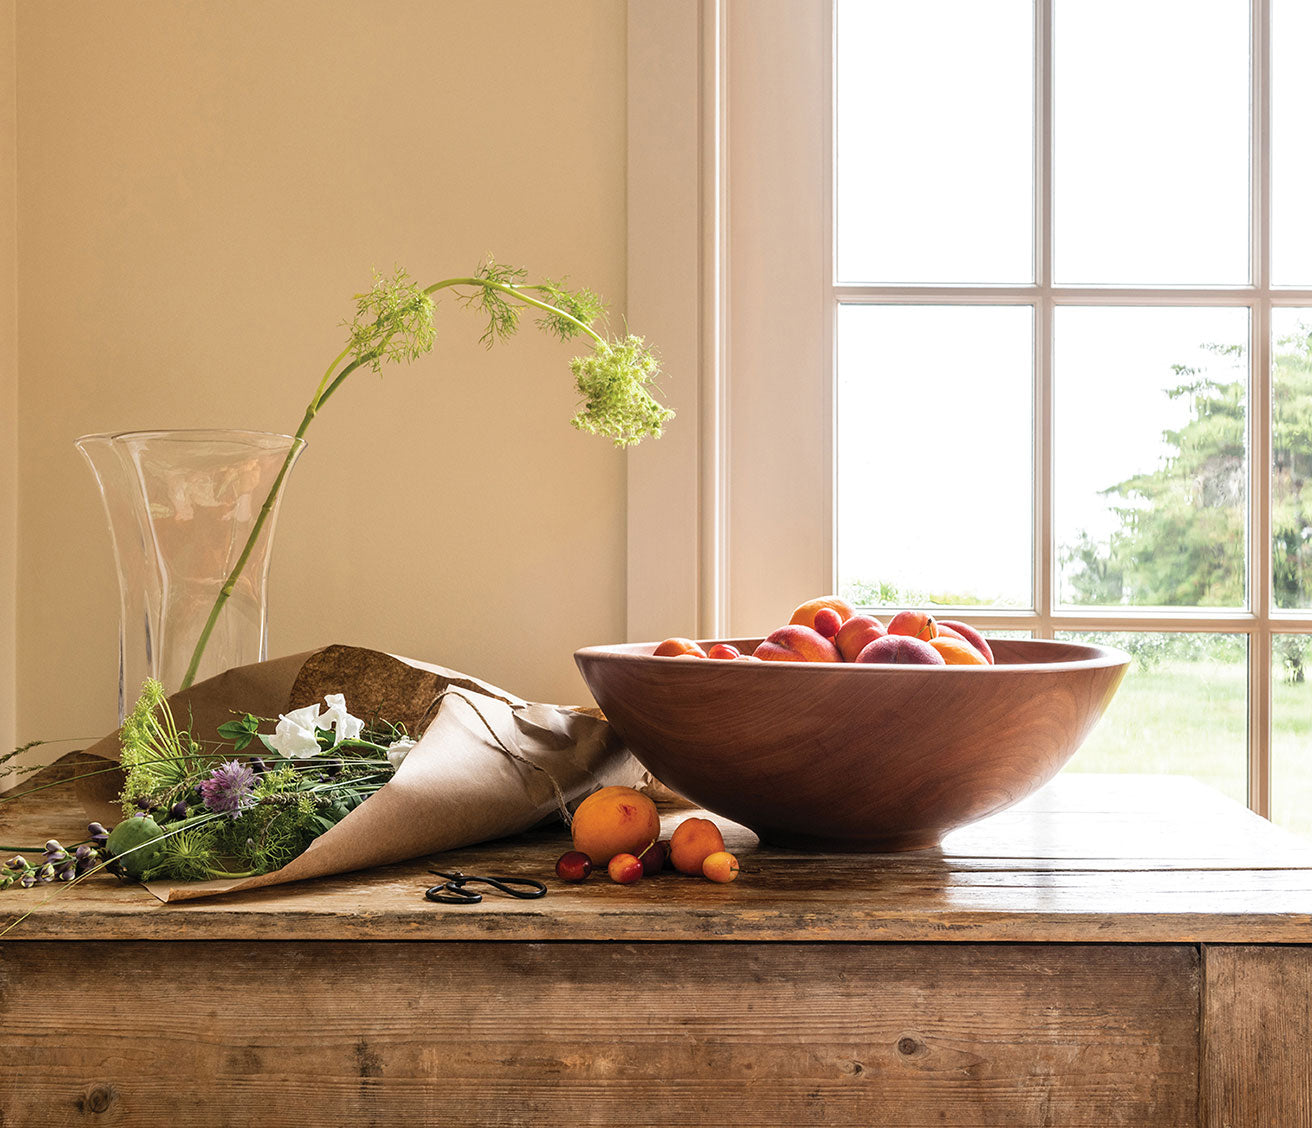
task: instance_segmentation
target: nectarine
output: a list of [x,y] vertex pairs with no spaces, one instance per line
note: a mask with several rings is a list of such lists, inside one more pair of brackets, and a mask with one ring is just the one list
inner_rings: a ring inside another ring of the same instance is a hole
[[899,635],[911,637],[926,641],[936,636],[937,632],[936,621],[931,615],[922,611],[902,611],[895,615],[888,624],[887,633],[891,635]]
[[869,664],[921,664],[946,665],[943,655],[927,642],[906,635],[888,634],[869,643],[858,656],[855,662]]
[[887,633],[885,627],[878,619],[867,616],[855,616],[843,624],[834,640],[844,661],[854,662],[863,648],[871,642]]
[[835,662],[841,661],[841,657],[833,642],[808,626],[789,625],[776,630],[757,646],[753,656],[768,661],[812,661]]

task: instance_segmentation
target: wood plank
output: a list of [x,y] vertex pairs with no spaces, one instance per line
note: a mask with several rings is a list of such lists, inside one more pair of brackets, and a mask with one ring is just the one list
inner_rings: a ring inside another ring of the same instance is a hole
[[1204,950],[1204,982],[1203,1051],[1205,1066],[1203,1099],[1205,1128],[1311,1128],[1312,1116],[1312,946],[1242,946],[1208,945]]
[[723,1125],[730,1124],[964,1126],[1191,1126],[1196,1123],[1199,968],[1194,948],[1158,946],[761,945],[392,944],[270,943],[134,943],[10,944],[0,949],[0,1026],[11,1049],[0,1077],[0,1124],[39,1128],[93,1119],[103,1125],[277,1123],[281,1128],[338,1123],[457,1125]]
[[[36,911],[11,935],[17,939],[243,939],[293,930],[306,939],[373,939],[694,940],[708,935],[735,940],[1172,942],[1312,942],[1312,869],[1303,863],[1305,845],[1201,785],[1169,777],[1082,777],[1078,787],[1056,786],[1029,811],[1017,808],[959,833],[976,836],[968,850],[955,835],[948,849],[901,855],[806,855],[761,847],[749,831],[717,817],[744,869],[738,881],[724,887],[670,873],[623,888],[598,874],[581,887],[555,881],[553,862],[569,845],[563,829],[547,830],[442,855],[441,868],[532,876],[548,881],[551,893],[539,903],[489,897],[478,907],[452,909],[426,903],[421,891],[433,882],[428,859],[284,888],[163,907],[142,891],[103,877],[78,887],[0,893],[0,929],[30,908]],[[70,842],[85,823],[54,790],[43,804],[0,809],[0,842],[38,845],[52,834]],[[666,814],[665,832],[693,812],[680,810]],[[1156,820],[1144,809],[1148,797],[1161,807]],[[1106,809],[1122,799],[1128,809],[1114,815]]]

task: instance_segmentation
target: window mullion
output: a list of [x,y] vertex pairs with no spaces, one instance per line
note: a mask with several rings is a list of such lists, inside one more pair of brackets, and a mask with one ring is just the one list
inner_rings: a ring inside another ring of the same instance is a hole
[[1257,624],[1249,638],[1248,721],[1249,777],[1248,791],[1249,805],[1258,814],[1271,817],[1272,592],[1271,473],[1273,464],[1271,423],[1272,409],[1270,230],[1270,115],[1270,0],[1252,0],[1250,169],[1252,280],[1258,292],[1250,320],[1251,362],[1249,413],[1249,599]]
[[1034,510],[1033,596],[1038,620],[1036,634],[1042,638],[1052,638],[1055,571],[1053,509],[1054,490],[1053,431],[1053,182],[1052,178],[1053,96],[1053,0],[1035,0],[1035,165],[1036,281],[1038,291],[1034,308],[1034,446],[1033,450]]

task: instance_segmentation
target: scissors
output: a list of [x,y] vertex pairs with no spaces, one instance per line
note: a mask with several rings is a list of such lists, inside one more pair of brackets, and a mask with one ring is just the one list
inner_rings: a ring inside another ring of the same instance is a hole
[[[426,899],[434,902],[457,905],[476,904],[482,901],[483,895],[465,887],[471,882],[489,885],[513,897],[523,899],[535,899],[546,895],[547,889],[544,883],[530,878],[496,877],[486,877],[474,875],[466,875],[459,871],[447,872],[432,869],[428,872],[447,879],[445,882],[432,886],[425,891]],[[518,885],[524,888],[511,888]]]

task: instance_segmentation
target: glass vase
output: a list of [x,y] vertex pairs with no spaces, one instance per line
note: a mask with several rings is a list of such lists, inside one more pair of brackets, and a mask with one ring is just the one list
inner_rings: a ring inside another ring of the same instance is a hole
[[[156,678],[169,693],[230,668],[267,658],[267,579],[276,518],[288,475],[304,448],[304,439],[262,432],[218,430],[173,430],[87,435],[75,441],[96,476],[108,521],[120,588],[118,696],[120,721],[135,700],[146,677]],[[230,591],[216,612],[225,584]]]

